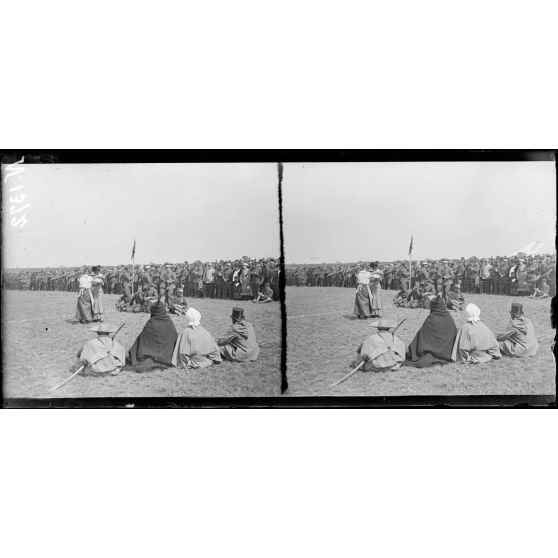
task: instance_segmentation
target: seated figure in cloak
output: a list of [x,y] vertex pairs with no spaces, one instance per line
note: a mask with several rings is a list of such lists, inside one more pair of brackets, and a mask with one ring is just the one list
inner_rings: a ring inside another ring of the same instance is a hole
[[129,351],[126,360],[126,364],[130,366],[137,372],[143,372],[156,369],[168,368],[173,366],[172,358],[178,335],[175,325],[168,314],[164,303],[158,302],[151,306],[150,310],[151,316],[140,334]]
[[452,351],[457,332],[457,328],[442,296],[437,296],[430,301],[430,313],[417,333],[407,349],[405,365],[422,368],[451,362]]
[[86,342],[84,346],[77,355],[84,367],[83,375],[102,375],[106,374],[117,375],[121,370],[125,363],[125,348],[109,336],[118,329],[110,324],[102,323],[90,329],[96,333],[97,337]]
[[376,331],[365,339],[358,349],[359,356],[351,365],[354,369],[360,362],[364,361],[363,371],[384,372],[398,370],[405,359],[405,343],[393,334],[397,324],[394,320],[382,319],[371,322],[372,327],[376,328]]
[[222,359],[236,362],[255,361],[259,355],[259,350],[254,329],[251,323],[246,320],[244,314],[244,309],[237,307],[233,307],[231,316],[232,325],[222,338],[220,338],[216,341],[220,348]]
[[538,349],[538,342],[536,338],[534,328],[530,319],[525,317],[523,313],[523,305],[519,303],[512,303],[510,312],[511,318],[507,330],[498,334],[497,339],[499,343],[500,350],[503,355],[513,357],[527,357],[534,356]]
[[498,343],[494,334],[480,319],[480,309],[475,304],[469,303],[465,309],[467,316],[467,321],[459,330],[453,347],[452,356],[452,361],[468,364],[475,364],[482,363],[501,358],[501,354]]
[[214,364],[220,364],[222,361],[219,348],[216,342],[212,336],[201,324],[201,315],[195,308],[189,308],[186,312],[187,326],[180,335],[175,346],[172,358],[173,365],[182,368],[205,368]]

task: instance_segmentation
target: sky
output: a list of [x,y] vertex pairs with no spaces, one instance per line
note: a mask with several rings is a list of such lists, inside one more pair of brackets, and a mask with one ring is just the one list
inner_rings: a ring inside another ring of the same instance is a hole
[[[136,264],[239,258],[243,256],[256,257],[279,257],[280,247],[276,164],[145,164],[19,165],[24,171],[16,174],[3,166],[2,192],[3,216],[3,268],[93,265],[112,265],[131,262],[132,245],[136,238]],[[12,220],[25,214],[25,224],[12,226]]]
[[414,239],[413,259],[479,257],[511,255],[535,241],[543,243],[541,252],[554,253],[556,215],[555,168],[553,160],[532,162],[423,162],[385,163],[317,163],[285,164],[283,183],[283,215],[286,263],[306,263],[405,260],[408,256],[411,235]]

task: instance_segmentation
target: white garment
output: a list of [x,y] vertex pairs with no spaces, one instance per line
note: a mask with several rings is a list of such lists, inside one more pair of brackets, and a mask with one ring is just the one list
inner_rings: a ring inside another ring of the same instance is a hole
[[466,306],[465,310],[467,315],[467,320],[474,325],[480,320],[480,311],[479,307],[472,303],[470,303]]
[[93,279],[90,275],[86,274],[79,276],[79,288],[82,289],[90,289],[92,286]]
[[357,273],[357,283],[360,284],[368,285],[370,281],[371,273],[365,270],[362,270]]
[[201,313],[195,309],[193,308],[189,308],[186,313],[186,317],[188,320],[188,327],[195,328],[199,326],[200,324],[201,317]]

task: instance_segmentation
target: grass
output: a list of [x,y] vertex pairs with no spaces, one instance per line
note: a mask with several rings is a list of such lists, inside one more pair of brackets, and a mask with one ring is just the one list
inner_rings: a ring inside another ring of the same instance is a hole
[[[194,396],[215,397],[279,396],[280,392],[281,319],[279,303],[255,305],[249,302],[240,304],[245,308],[247,318],[254,326],[260,350],[258,361],[242,364],[226,362],[201,370],[180,370],[175,368],[140,374],[133,371],[122,371],[118,376],[98,377],[78,376],[54,392],[48,391],[71,374],[78,350],[95,334],[88,330],[93,324],[74,324],[76,293],[52,292],[27,292],[6,290],[4,294],[2,318],[3,324],[3,395],[7,398],[154,397],[189,397]],[[231,310],[235,303],[229,300],[195,299],[188,303],[201,312],[203,325],[217,338],[229,328]],[[118,325],[124,321],[126,325],[119,333],[117,339],[128,350],[148,319],[148,314],[119,313],[114,307],[118,295],[105,295],[105,321]],[[179,332],[186,326],[185,317],[171,316]]]
[[[356,356],[356,348],[371,331],[369,321],[356,319],[352,314],[354,299],[354,289],[330,287],[286,287],[286,297],[288,321],[287,350],[287,368],[289,388],[285,395],[302,396],[319,395],[338,396],[465,395],[556,395],[555,381],[556,369],[551,349],[554,333],[550,326],[550,299],[540,300],[494,295],[465,295],[467,302],[474,302],[481,310],[481,318],[492,331],[504,330],[509,318],[509,311],[512,301],[523,303],[526,316],[532,319],[540,346],[536,356],[525,359],[506,358],[481,365],[448,364],[420,370],[410,367],[403,367],[397,371],[386,373],[357,373],[336,387],[329,387],[350,371],[350,363]],[[407,319],[396,334],[408,345],[428,314],[429,310],[396,308],[393,304],[394,291],[383,291],[383,316],[398,320]],[[458,328],[466,321],[464,312],[451,312]]]

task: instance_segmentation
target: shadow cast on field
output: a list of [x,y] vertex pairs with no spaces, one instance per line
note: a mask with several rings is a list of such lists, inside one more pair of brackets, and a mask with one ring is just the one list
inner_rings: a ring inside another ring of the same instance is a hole
[[358,320],[358,317],[354,314],[350,313],[352,314],[346,314],[341,316],[345,319],[351,320],[353,321]]
[[80,325],[92,327],[98,324],[100,322],[93,322],[93,321],[85,323],[81,323],[79,320],[67,318],[67,319],[62,320],[65,322],[71,325]]

